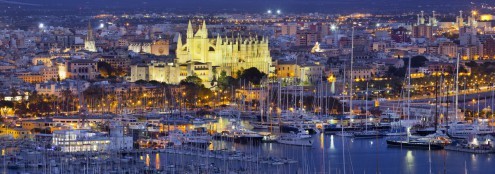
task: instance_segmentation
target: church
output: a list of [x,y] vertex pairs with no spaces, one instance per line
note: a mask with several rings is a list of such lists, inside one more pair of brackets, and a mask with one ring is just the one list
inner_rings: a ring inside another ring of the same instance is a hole
[[218,34],[215,39],[209,37],[208,31],[205,21],[202,25],[195,33],[190,20],[187,29],[185,44],[179,35],[177,42],[176,57],[174,61],[169,63],[159,62],[155,62],[144,65],[135,65],[131,66],[131,81],[144,80],[149,81],[154,80],[171,84],[177,84],[188,76],[195,75],[202,79],[204,86],[209,86],[214,76],[218,76],[223,70],[229,75],[235,76],[237,72],[248,68],[255,67],[262,72],[269,74],[272,61],[268,46],[268,38],[264,37],[241,37],[240,35],[228,37],[229,36],[222,37]]

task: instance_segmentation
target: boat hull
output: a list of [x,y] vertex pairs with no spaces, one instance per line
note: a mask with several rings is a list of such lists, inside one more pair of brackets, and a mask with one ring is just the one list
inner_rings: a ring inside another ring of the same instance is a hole
[[313,142],[310,140],[299,140],[295,141],[283,140],[277,140],[278,143],[283,144],[297,146],[312,146]]
[[381,134],[369,135],[371,134],[359,134],[355,133],[354,136],[354,138],[364,138],[362,139],[367,138],[380,138],[384,136]]
[[[334,127],[330,127],[332,128],[325,128],[324,131],[325,133],[330,134],[334,134],[342,131],[342,128]],[[353,127],[344,127],[343,131],[348,132],[353,132],[361,130],[359,129],[361,128]]]
[[262,142],[263,138],[262,136],[257,137],[247,136],[239,136],[234,138],[234,142],[244,144],[258,144]]
[[429,150],[427,149],[436,150],[440,150],[444,148],[442,145],[435,144],[417,143],[412,143],[404,141],[399,141],[387,140],[387,144],[388,146],[397,147],[411,148],[418,149],[424,149]]
[[[287,125],[283,125],[281,126],[280,127],[280,131],[283,133],[299,132],[299,128],[298,128],[294,126]],[[304,128],[304,130],[308,131],[308,134],[313,135],[319,133],[312,128]]]

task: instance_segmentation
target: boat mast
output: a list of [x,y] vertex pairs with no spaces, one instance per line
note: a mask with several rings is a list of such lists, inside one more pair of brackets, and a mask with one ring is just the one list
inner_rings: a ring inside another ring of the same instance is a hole
[[[342,146],[343,162],[343,168],[344,174],[346,173],[345,168],[345,151],[344,134],[344,128],[343,121],[345,109],[345,104],[346,103],[342,102],[342,110],[343,116],[341,118],[341,131],[342,135],[341,138],[342,142]],[[343,84],[343,92],[345,91],[346,81],[346,75],[345,65],[344,67],[344,73],[343,77],[344,81]],[[345,96],[344,93],[342,98],[343,100]]]
[[410,119],[410,104],[411,100],[410,100],[411,84],[411,62],[412,58],[409,58],[408,63],[408,77],[407,94],[407,117],[409,121]]
[[[458,105],[458,94],[459,90],[458,86],[459,80],[459,73],[460,59],[460,55],[458,52],[457,54],[456,67],[456,71],[455,94],[455,120],[461,120],[458,117],[458,111],[457,113]],[[493,105],[493,102],[492,103]]]
[[277,111],[279,126],[281,125],[281,113],[282,109],[281,104],[281,82],[279,78],[278,81],[278,96],[277,94],[278,100],[278,111]]
[[435,119],[434,117],[435,121],[434,119],[435,133],[437,129],[438,117],[438,75],[437,78],[435,81],[435,92],[434,90],[435,94]]
[[368,115],[368,80],[366,83],[366,90],[365,105],[365,119],[366,117],[365,126],[365,130],[367,131]]
[[354,48],[354,27],[352,27],[351,40],[351,52],[350,69],[350,95],[349,99],[350,111],[350,117],[352,117],[352,106],[353,88],[353,80],[354,82],[353,73],[353,66]]

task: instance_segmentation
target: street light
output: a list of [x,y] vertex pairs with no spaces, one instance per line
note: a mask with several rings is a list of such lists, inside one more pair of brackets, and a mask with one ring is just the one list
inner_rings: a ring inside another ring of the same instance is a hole
[[334,31],[337,29],[337,26],[333,24],[330,26],[330,28],[333,32]]

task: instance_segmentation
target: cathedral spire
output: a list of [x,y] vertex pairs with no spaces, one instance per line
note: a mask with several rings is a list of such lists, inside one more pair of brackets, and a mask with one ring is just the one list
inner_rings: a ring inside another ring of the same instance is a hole
[[180,50],[182,47],[182,38],[181,40],[182,37],[180,33],[178,34],[177,45],[177,50]]
[[219,34],[217,34],[217,38],[216,45],[218,46],[222,44],[222,40]]
[[188,38],[192,38],[194,35],[194,33],[191,22],[189,19],[188,25],[186,37]]
[[206,20],[203,20],[203,22],[202,29],[201,29],[203,33],[203,38],[208,38],[208,32],[206,24]]
[[95,39],[94,41],[93,31],[91,26],[91,22],[92,21],[88,20],[88,29],[86,39],[84,42],[84,49],[91,52],[95,52],[97,51],[96,48]]
[[94,41],[93,34],[93,30],[91,24],[91,20],[88,20],[88,27],[86,40],[89,41]]

